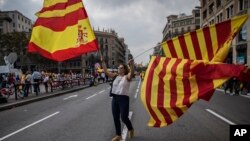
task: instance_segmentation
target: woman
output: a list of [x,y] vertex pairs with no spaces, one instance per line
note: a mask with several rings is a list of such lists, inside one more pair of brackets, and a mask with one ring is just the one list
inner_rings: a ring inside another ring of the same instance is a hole
[[128,66],[124,64],[120,64],[118,68],[118,74],[117,74],[107,71],[107,68],[105,63],[101,57],[102,66],[106,75],[111,78],[115,77],[116,75],[115,81],[114,79],[113,84],[111,92],[113,97],[112,102],[112,112],[115,126],[116,132],[116,136],[111,140],[114,141],[118,141],[122,139],[121,133],[121,129],[120,116],[122,120],[127,127],[129,131],[129,138],[133,138],[134,136],[134,130],[132,125],[131,122],[128,117],[129,113],[129,91],[130,83],[134,74],[134,63],[132,59],[130,60],[129,61],[130,70],[129,72]]

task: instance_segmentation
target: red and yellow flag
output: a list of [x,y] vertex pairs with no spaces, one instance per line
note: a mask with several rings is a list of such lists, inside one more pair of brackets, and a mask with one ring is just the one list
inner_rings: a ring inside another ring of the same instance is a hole
[[248,17],[247,15],[243,15],[224,22],[197,30],[172,39],[162,43],[162,46],[166,57],[152,57],[144,78],[141,89],[141,99],[151,118],[148,125],[155,127],[162,127],[170,124],[180,117],[191,105],[191,104],[200,99],[209,100],[216,88],[220,86],[231,77],[236,76],[245,76],[247,73],[242,74],[245,66],[239,66],[226,64],[222,64],[227,55],[234,37],[246,21]]
[[235,76],[239,76],[244,69],[244,66],[234,65],[197,60],[179,59],[173,58],[157,57],[153,56],[146,71],[144,80],[142,84],[141,91],[141,98],[144,105],[150,115],[150,120],[147,126],[158,127],[162,127],[170,124],[176,120],[196,101],[200,99],[209,100],[213,93],[214,93],[214,89],[224,83],[223,78],[226,78]]
[[33,27],[32,34],[29,44],[28,49],[29,52],[38,52],[43,56],[53,60],[59,61],[63,61],[68,59],[73,58],[88,52],[97,51],[98,47],[95,36],[90,24],[87,13],[83,5],[82,0],[44,0],[43,9],[36,14],[38,18]]
[[246,21],[248,17],[248,15],[242,15],[226,21],[208,27],[202,28],[192,32],[187,33],[181,36],[176,37],[170,40],[166,41],[162,43],[162,47],[164,51],[166,57],[171,58],[181,58],[195,60],[206,60],[216,62],[223,62],[227,55],[232,41],[235,36],[244,24]]

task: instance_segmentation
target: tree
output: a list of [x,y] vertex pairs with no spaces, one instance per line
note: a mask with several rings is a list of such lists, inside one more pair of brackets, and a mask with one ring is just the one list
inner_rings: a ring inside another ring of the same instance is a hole
[[2,58],[12,52],[16,52],[18,56],[18,59],[20,59],[20,57],[26,54],[26,49],[28,44],[29,34],[24,32],[13,32],[11,33],[1,34],[0,39],[0,52],[1,50],[0,59],[1,61],[0,60],[1,65],[3,63],[3,59],[1,59]]

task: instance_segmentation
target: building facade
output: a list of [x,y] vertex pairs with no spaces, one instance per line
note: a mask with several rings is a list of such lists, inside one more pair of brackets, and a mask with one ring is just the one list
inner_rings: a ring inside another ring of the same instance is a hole
[[[103,56],[105,63],[106,61],[107,68],[114,69],[116,69],[120,63],[127,63],[130,52],[127,45],[126,44],[124,38],[120,38],[114,30],[107,30],[103,29],[102,31],[98,29],[99,30],[94,30],[95,35],[98,42],[99,49],[101,53]],[[80,57],[78,57],[65,61],[60,64],[59,65],[60,70],[68,72],[67,71],[71,70],[75,72],[89,73],[93,73],[96,64],[99,63],[100,65],[100,56],[98,52],[92,52],[94,53],[89,53],[85,54]]]
[[[238,16],[244,14],[250,14],[250,1],[248,0],[200,0],[201,6],[201,14],[202,12],[201,20],[201,24],[203,27],[209,25],[218,23],[232,18],[233,17]],[[250,67],[250,19],[249,17],[247,21],[240,31],[236,36],[233,41],[230,52],[227,59],[228,63],[241,64],[246,64]]]
[[161,41],[165,41],[177,36],[181,35],[185,33],[190,32],[192,31],[200,28],[200,9],[193,9],[192,11],[192,15],[187,15],[183,13],[184,14],[176,15],[171,15],[167,16],[167,22],[164,28],[163,33],[163,40]]
[[0,33],[20,32],[31,32],[32,28],[32,21],[28,18],[19,12],[15,10],[16,11],[0,11]]

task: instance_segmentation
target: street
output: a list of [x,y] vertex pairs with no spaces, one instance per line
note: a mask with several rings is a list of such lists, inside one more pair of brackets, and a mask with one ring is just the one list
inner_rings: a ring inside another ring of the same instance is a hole
[[[100,85],[88,88],[75,92],[32,103],[27,105],[0,112],[0,140],[9,141],[110,141],[115,134],[114,125],[111,110],[111,102],[112,98],[109,97],[109,83],[101,84]],[[123,140],[140,141],[179,141],[183,140],[188,141],[229,141],[229,124],[250,124],[250,98],[241,96],[236,96],[226,95],[221,91],[216,91],[211,100],[208,102],[200,100],[191,106],[191,107],[182,117],[172,124],[163,128],[151,128],[147,127],[147,124],[149,117],[140,99],[140,78],[135,78],[130,85],[130,115],[135,131],[135,139],[128,139],[127,131],[122,125],[123,133]]]

